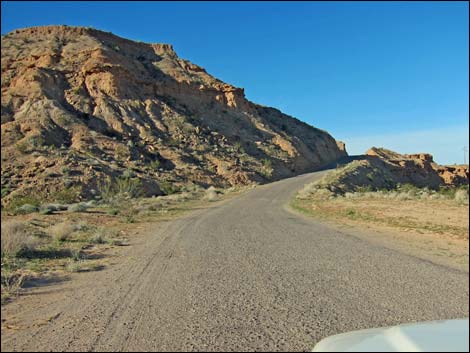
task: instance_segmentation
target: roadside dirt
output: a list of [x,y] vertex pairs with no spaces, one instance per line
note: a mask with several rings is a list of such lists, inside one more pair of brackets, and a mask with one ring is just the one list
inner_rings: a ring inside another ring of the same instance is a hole
[[468,272],[469,266],[469,244],[468,240],[469,224],[469,207],[457,204],[451,200],[401,200],[358,198],[353,199],[337,198],[333,200],[295,200],[293,204],[294,209],[322,221],[340,230],[345,230],[354,235],[379,243],[406,253],[426,259],[433,262]]

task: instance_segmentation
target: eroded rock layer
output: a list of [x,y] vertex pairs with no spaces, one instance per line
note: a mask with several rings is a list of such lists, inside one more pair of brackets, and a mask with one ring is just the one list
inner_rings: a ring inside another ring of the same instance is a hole
[[148,195],[161,194],[161,183],[228,186],[279,179],[312,170],[346,155],[344,144],[338,142],[327,133],[273,109],[252,103],[245,98],[244,90],[223,82],[208,74],[205,69],[177,56],[171,45],[135,42],[91,28],[60,26],[49,26],[16,30],[2,37],[2,93],[1,134],[2,172],[2,205],[16,195],[40,193],[47,197],[71,188],[77,189],[81,198],[99,193],[99,181],[124,175],[141,180]]

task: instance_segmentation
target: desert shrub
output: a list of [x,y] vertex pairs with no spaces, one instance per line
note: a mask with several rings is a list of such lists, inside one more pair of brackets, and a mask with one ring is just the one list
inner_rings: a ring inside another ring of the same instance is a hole
[[86,231],[92,228],[86,221],[80,221],[79,223],[75,224],[74,225],[74,229],[77,231]]
[[129,156],[129,152],[127,147],[123,146],[122,144],[118,144],[115,148],[115,152],[117,157],[120,159],[124,159],[128,157]]
[[2,305],[4,301],[9,296],[14,295],[18,295],[21,288],[27,276],[26,274],[18,271],[4,271],[2,268],[1,277]]
[[55,201],[66,204],[76,202],[80,194],[80,189],[78,186],[72,187],[73,186],[66,188],[65,188],[57,192],[54,196]]
[[111,208],[109,209],[105,212],[109,215],[113,215],[113,216],[118,214],[119,212],[119,210],[115,208]]
[[39,211],[39,207],[35,205],[29,204],[23,204],[23,205],[17,208],[16,211],[17,214],[27,214],[37,212]]
[[95,232],[90,239],[90,243],[97,244],[104,244],[108,242],[106,231],[102,228],[98,228]]
[[75,230],[75,226],[67,222],[61,222],[49,228],[48,232],[54,240],[62,242],[65,241],[69,240],[72,234]]
[[137,179],[119,177],[113,180],[109,179],[101,183],[99,187],[102,199],[108,201],[110,201],[116,198],[133,198],[140,197],[143,193],[143,189],[141,181]]
[[143,192],[141,181],[137,179],[123,178],[125,179],[119,178],[116,179],[116,184],[117,192],[119,195],[123,195],[131,198],[135,198],[141,196]]
[[63,166],[61,169],[62,174],[67,175],[69,175],[70,171],[70,168],[67,166]]
[[469,194],[467,190],[462,189],[455,191],[455,195],[454,199],[460,204],[464,204],[468,205],[469,203]]
[[166,195],[170,195],[176,193],[180,190],[175,184],[167,181],[160,181],[159,184],[160,190]]
[[83,202],[79,203],[73,204],[68,207],[68,211],[71,212],[85,212],[89,207],[86,203]]
[[30,153],[30,152],[42,149],[46,144],[46,143],[45,139],[41,136],[32,136],[28,138],[24,138],[21,142],[20,140],[16,145],[17,150],[21,153],[23,154]]
[[97,205],[97,201],[95,200],[90,200],[83,203],[88,207],[88,208],[93,207]]
[[81,260],[82,254],[81,255],[81,250],[79,249],[72,249],[70,250],[70,254],[71,258],[75,261],[77,261]]
[[2,198],[8,195],[12,190],[10,186],[6,186],[1,188],[1,196]]
[[83,270],[84,261],[82,260],[76,260],[70,259],[66,266],[66,271],[74,273],[79,272]]
[[64,211],[68,209],[68,207],[69,206],[58,203],[50,203],[52,204],[47,204],[42,207],[51,208],[54,212],[57,211]]
[[404,184],[399,184],[396,189],[401,193],[405,193],[410,197],[416,196],[422,189],[419,188],[413,185],[413,184],[406,183]]
[[113,229],[107,228],[98,228],[92,235],[89,239],[90,243],[97,244],[108,244],[112,243],[112,239],[116,237],[118,233],[118,231]]
[[205,192],[205,198],[209,201],[216,201],[218,198],[218,194],[216,190],[213,186],[210,186]]
[[234,145],[234,150],[239,153],[243,153],[245,152],[241,143],[239,142],[235,142]]
[[296,197],[299,199],[306,199],[308,198],[317,191],[319,190],[320,186],[319,186],[315,183],[308,183],[310,184],[306,184],[297,194]]
[[132,169],[127,169],[122,173],[122,177],[125,178],[133,178],[137,175],[136,174]]
[[161,164],[161,163],[158,159],[154,159],[156,160],[151,161],[149,165],[152,170],[156,170],[160,168]]
[[262,163],[262,167],[260,171],[260,174],[266,178],[270,178],[272,175],[273,174],[272,161],[268,159],[263,159]]
[[13,196],[8,205],[8,208],[12,210],[16,210],[22,206],[26,204],[32,205],[38,207],[39,207],[40,203],[41,203],[40,199],[34,196],[28,195],[24,195],[20,196]]
[[39,210],[39,213],[43,215],[47,215],[52,214],[55,210],[55,208],[48,206],[41,206]]
[[344,195],[344,197],[350,199],[355,198],[359,195],[358,194],[350,192],[346,192]]
[[367,193],[373,191],[373,188],[369,185],[365,185],[367,186],[358,186],[355,188],[357,192],[363,193]]
[[15,221],[7,221],[1,223],[1,254],[2,258],[5,256],[19,256],[23,252],[31,251],[35,249],[38,245],[38,240],[29,233],[26,223]]
[[446,196],[443,195],[438,193],[434,193],[429,196],[430,201],[431,200],[439,200],[446,199]]

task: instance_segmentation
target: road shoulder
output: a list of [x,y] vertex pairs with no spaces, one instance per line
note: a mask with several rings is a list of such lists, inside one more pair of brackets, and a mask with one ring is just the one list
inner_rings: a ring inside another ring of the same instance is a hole
[[317,216],[294,206],[290,203],[285,205],[285,210],[305,220],[312,222],[319,222],[346,235],[355,237],[365,241],[373,243],[404,254],[422,259],[443,266],[465,272],[469,273],[469,245],[468,240],[445,237],[431,233],[422,234],[412,230],[403,231],[395,229],[392,227],[381,226],[373,224],[359,223],[343,219],[340,220]]

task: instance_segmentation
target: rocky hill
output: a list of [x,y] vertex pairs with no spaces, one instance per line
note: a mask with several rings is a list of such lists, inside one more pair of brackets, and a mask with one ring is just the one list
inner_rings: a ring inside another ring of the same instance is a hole
[[325,188],[335,194],[342,194],[359,190],[370,189],[370,190],[393,189],[400,185],[409,184],[421,188],[438,189],[442,187],[459,187],[469,184],[469,170],[468,165],[454,166],[447,166],[439,165],[433,161],[432,155],[426,153],[410,154],[402,154],[383,148],[372,147],[363,155],[346,157],[336,163],[340,167],[315,184],[320,188]]
[[178,57],[171,45],[136,42],[90,28],[59,26],[48,26],[16,30],[2,37],[2,92],[1,107],[2,206],[15,197],[33,194],[49,199],[58,194],[70,194],[78,199],[99,195],[101,181],[131,178],[140,181],[147,195],[159,195],[184,184],[227,186],[274,180],[313,170],[346,155],[344,145],[325,132],[284,114],[278,110],[258,105],[247,100],[243,90],[214,78],[201,67]]

